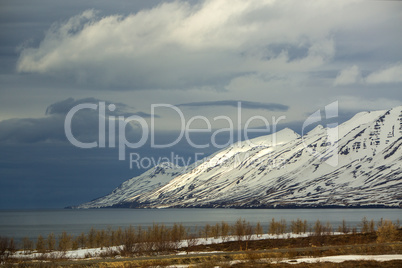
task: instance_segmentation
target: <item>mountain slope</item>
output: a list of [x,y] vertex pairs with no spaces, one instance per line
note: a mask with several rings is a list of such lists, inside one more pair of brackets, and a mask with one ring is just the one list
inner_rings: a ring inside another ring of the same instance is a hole
[[292,207],[312,207],[335,206],[355,207],[360,206],[375,206],[402,207],[402,106],[391,110],[360,113],[338,127],[336,140],[328,139],[328,133],[333,133],[334,129],[326,129],[320,126],[301,137],[290,129],[285,129],[275,134],[233,144],[199,163],[189,167],[187,171],[170,177],[170,182],[139,191],[130,188],[131,193],[119,194],[120,198],[109,203],[105,200],[104,205],[116,205],[126,207]]

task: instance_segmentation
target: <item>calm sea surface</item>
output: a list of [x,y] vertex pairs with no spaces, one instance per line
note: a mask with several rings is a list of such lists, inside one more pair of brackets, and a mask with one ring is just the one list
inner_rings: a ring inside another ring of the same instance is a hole
[[306,220],[312,225],[317,219],[324,223],[330,222],[336,230],[344,218],[350,227],[358,226],[364,216],[369,220],[379,221],[381,218],[395,221],[399,219],[402,221],[402,209],[97,209],[95,210],[16,210],[0,211],[0,236],[14,237],[18,241],[25,236],[35,240],[39,234],[46,236],[52,232],[57,235],[64,231],[74,235],[89,231],[91,227],[98,229],[105,229],[109,226],[113,228],[133,226],[148,226],[154,223],[163,223],[169,226],[176,222],[181,223],[187,227],[202,227],[207,223],[212,224],[223,221],[232,223],[241,217],[254,224],[259,221],[266,228],[273,217],[277,220],[284,219],[289,223],[298,218]]

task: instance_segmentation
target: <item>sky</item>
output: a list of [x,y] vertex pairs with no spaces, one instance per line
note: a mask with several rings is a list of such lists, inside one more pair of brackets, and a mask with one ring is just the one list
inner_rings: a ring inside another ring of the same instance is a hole
[[173,159],[180,165],[194,162],[238,140],[269,134],[287,126],[302,135],[302,125],[308,116],[334,102],[338,105],[337,123],[342,123],[361,111],[388,109],[402,105],[402,1],[323,1],[271,0],[241,1],[237,0],[189,1],[117,1],[0,0],[0,209],[61,208],[82,203],[107,194],[124,181],[138,175],[160,162]]

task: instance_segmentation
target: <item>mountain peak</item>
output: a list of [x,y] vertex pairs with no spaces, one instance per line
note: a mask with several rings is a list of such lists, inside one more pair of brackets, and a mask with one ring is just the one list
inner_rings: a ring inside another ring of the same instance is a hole
[[318,135],[316,134],[321,134],[325,128],[321,125],[317,125],[317,126],[307,133],[306,135],[311,136]]
[[289,128],[285,128],[281,130],[271,134],[262,136],[248,140],[242,142],[247,143],[256,146],[262,145],[269,146],[274,146],[288,142],[296,139],[300,137],[300,135],[296,133],[296,132]]

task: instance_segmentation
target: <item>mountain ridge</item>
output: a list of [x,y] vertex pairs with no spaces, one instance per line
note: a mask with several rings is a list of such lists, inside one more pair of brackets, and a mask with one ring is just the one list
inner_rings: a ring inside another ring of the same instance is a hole
[[[402,107],[400,106],[389,110],[358,113],[349,120],[339,125],[336,140],[332,140],[329,136],[336,129],[330,129],[319,126],[302,136],[287,128],[273,134],[235,143],[219,151],[202,161],[185,168],[167,164],[166,168],[158,166],[139,176],[125,182],[108,195],[76,207],[77,208],[118,207],[149,208],[188,207],[267,208],[300,207],[402,207]],[[336,162],[337,166],[330,166],[330,162]]]

